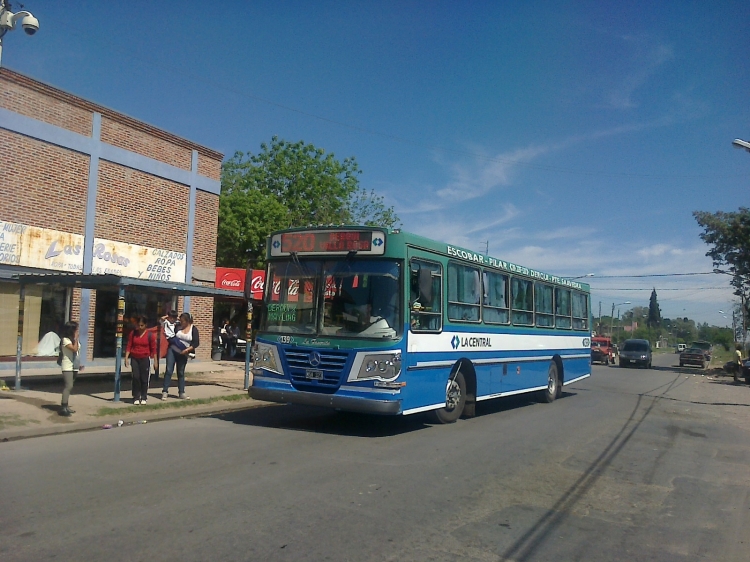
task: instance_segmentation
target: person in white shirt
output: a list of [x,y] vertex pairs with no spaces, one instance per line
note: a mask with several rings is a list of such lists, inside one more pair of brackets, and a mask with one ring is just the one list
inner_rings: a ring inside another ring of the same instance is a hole
[[61,407],[59,414],[68,418],[75,411],[68,408],[69,398],[74,382],[80,368],[80,361],[79,326],[77,322],[73,321],[69,321],[64,325],[63,332],[60,344],[60,353],[59,362],[61,366],[63,378],[65,386],[62,394]]

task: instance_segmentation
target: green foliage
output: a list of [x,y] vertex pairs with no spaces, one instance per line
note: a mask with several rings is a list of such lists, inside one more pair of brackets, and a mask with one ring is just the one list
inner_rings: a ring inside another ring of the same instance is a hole
[[[731,284],[735,287],[735,294],[743,297],[747,307],[748,303],[747,297],[750,290],[750,209],[741,206],[737,212],[720,212],[712,213],[700,211],[695,211],[693,215],[700,226],[704,228],[704,232],[700,236],[702,240],[712,247],[706,255],[712,258],[715,268],[726,267],[732,278]],[[743,313],[746,319],[748,312],[746,308]]]
[[651,294],[649,305],[647,325],[652,328],[658,328],[661,324],[661,316],[660,309],[658,304],[656,291],[654,287]]
[[222,174],[217,251],[217,265],[243,268],[249,259],[254,266],[261,266],[265,260],[265,240],[272,231],[295,226],[335,224],[360,224],[393,227],[400,222],[392,207],[386,207],[381,197],[360,187],[358,177],[361,173],[354,158],[347,158],[342,161],[311,144],[300,142],[292,143],[273,137],[270,144],[263,143],[258,154],[237,152],[222,167]]

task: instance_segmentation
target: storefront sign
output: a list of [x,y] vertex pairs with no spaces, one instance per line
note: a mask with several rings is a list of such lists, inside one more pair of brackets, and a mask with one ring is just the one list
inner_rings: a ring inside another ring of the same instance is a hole
[[[227,268],[217,267],[215,275],[215,288],[244,292],[246,280],[246,270],[238,268]],[[261,270],[252,270],[252,277],[250,283],[251,294],[253,299],[262,299],[264,286],[265,275],[265,271]]]
[[83,268],[83,254],[84,236],[48,229],[39,228],[12,222],[0,221],[0,265],[11,265],[80,273]]
[[[50,229],[46,229],[0,220],[0,265],[12,265],[69,272],[83,273],[83,262],[84,236]],[[184,253],[95,238],[93,250],[92,274],[112,274],[122,276],[167,281],[185,282],[186,257]]]
[[171,281],[184,283],[186,275],[186,255],[182,252],[178,252],[95,238],[93,250],[92,273],[97,274],[112,274],[121,276],[160,281]]

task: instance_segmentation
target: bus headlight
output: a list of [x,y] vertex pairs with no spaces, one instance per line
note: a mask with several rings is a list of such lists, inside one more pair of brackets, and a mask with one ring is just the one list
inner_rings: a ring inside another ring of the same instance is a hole
[[256,343],[253,352],[253,369],[264,369],[281,374],[279,366],[281,362],[278,356],[278,352],[276,346],[262,343]]
[[399,376],[401,371],[401,352],[391,352],[389,353],[369,354],[364,357],[356,379],[368,379],[372,378],[389,379],[393,379]]

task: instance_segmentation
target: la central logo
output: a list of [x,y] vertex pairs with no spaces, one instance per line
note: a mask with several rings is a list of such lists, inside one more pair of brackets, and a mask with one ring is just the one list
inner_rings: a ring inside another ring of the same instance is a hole
[[451,345],[454,350],[459,348],[460,344],[460,339],[456,334],[451,340]]

